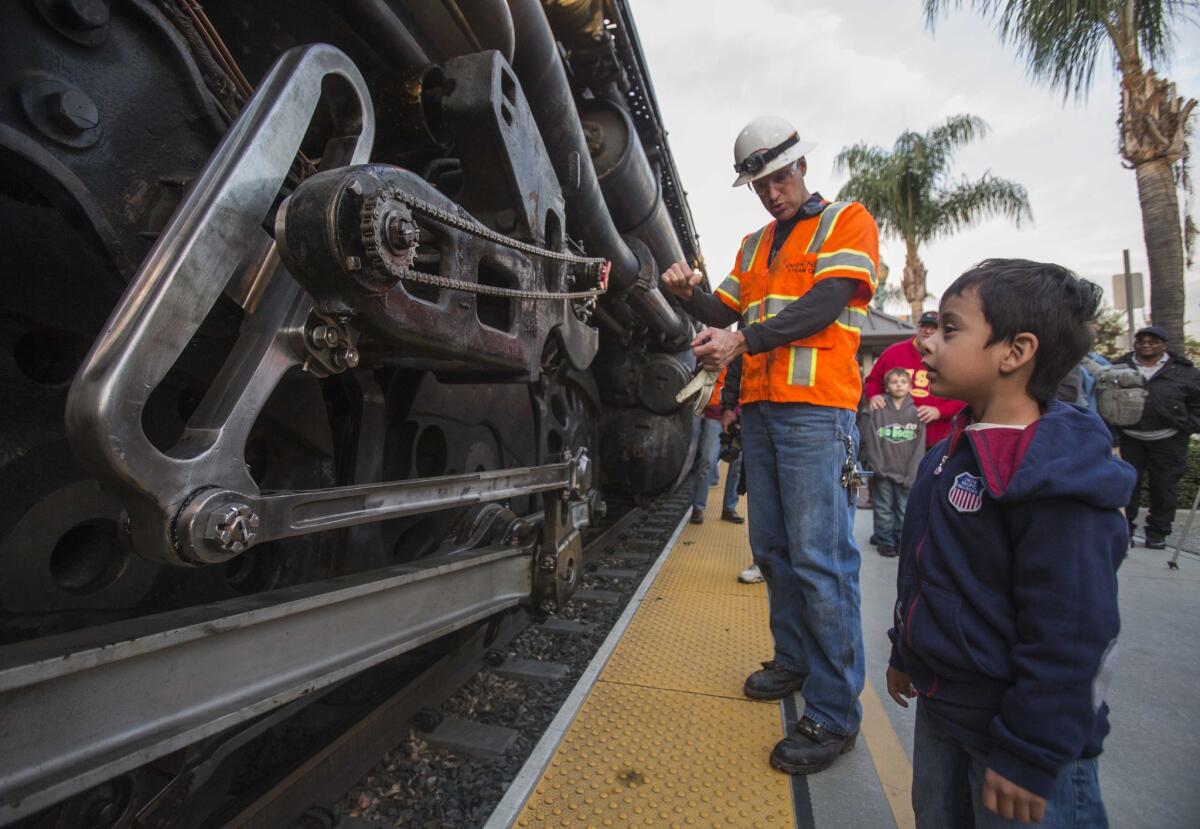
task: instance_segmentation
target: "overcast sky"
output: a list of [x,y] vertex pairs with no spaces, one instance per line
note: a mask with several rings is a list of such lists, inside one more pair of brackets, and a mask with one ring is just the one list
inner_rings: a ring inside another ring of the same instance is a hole
[[[954,114],[971,113],[986,119],[992,132],[959,154],[955,172],[976,178],[986,171],[1022,183],[1028,190],[1034,221],[1018,228],[999,218],[923,248],[930,292],[936,296],[968,265],[993,255],[1059,262],[1111,291],[1111,275],[1122,269],[1122,248],[1130,248],[1134,271],[1147,271],[1134,173],[1122,168],[1117,152],[1118,85],[1109,60],[1099,62],[1090,94],[1082,104],[1028,80],[1011,47],[1002,46],[990,26],[968,9],[950,13],[931,34],[924,25],[920,0],[632,0],[631,4],[671,144],[714,282],[727,274],[741,238],[770,219],[748,189],[733,190],[732,143],[741,126],[758,114],[779,114],[792,120],[803,139],[818,143],[809,156],[808,187],[832,199],[846,178],[833,172],[832,158],[844,147],[861,141],[889,148],[904,129],[923,131]],[[1200,95],[1200,29],[1193,24],[1178,29],[1173,59],[1166,69],[1182,95]],[[1193,268],[1186,276],[1188,331],[1200,332],[1200,272]],[[891,267],[890,283],[900,284],[905,249],[897,239],[882,240],[881,255]]]

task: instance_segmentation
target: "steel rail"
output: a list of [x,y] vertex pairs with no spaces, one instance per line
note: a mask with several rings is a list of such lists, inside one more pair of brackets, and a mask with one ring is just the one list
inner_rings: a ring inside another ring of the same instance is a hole
[[502,546],[185,609],[16,644],[0,649],[0,734],[4,735],[4,751],[0,753],[0,825],[10,823],[90,787],[437,638],[527,601],[534,586],[530,547]]
[[[312,754],[288,775],[222,822],[226,829],[266,829],[291,825],[310,808],[334,804],[378,763],[381,758],[402,742],[410,730],[412,718],[420,709],[439,704],[449,698],[485,665],[487,631],[480,631],[454,652],[444,656],[414,679],[373,708],[360,720]],[[529,626],[529,616],[517,615],[506,618],[488,648],[504,648]]]
[[633,507],[626,512],[612,524],[595,537],[589,540],[584,549],[584,560],[587,561],[602,556],[604,552],[630,525],[644,516],[645,510],[641,507]]
[[[477,652],[478,634],[452,654],[447,655],[378,705],[349,729],[312,754],[283,779],[254,799],[224,823],[227,829],[249,829],[288,825],[311,807],[323,807],[333,804],[404,738],[410,727],[410,720],[419,708],[438,704],[449,698],[483,666],[481,654]],[[645,515],[643,507],[633,507],[587,544],[583,551],[584,559],[596,558],[628,526]],[[490,648],[501,648],[519,635],[530,622],[529,617],[508,618]]]

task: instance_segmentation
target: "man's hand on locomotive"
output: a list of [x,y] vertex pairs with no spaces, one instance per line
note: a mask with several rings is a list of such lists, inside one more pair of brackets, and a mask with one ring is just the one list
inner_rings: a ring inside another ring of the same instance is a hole
[[725,329],[707,328],[699,333],[691,343],[692,349],[698,363],[708,370],[718,371],[749,350],[744,336],[740,331],[732,332]]
[[700,284],[704,277],[703,272],[691,268],[686,262],[681,261],[673,264],[662,274],[661,279],[663,286],[673,294],[683,300],[689,300],[692,296],[694,287]]

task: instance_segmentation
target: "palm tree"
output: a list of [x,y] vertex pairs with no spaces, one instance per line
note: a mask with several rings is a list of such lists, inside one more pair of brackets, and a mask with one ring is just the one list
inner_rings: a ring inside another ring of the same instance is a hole
[[923,134],[908,130],[899,136],[891,150],[861,144],[845,148],[835,158],[835,169],[848,171],[851,177],[838,193],[838,199],[858,200],[874,215],[882,235],[903,239],[906,247],[906,259],[901,283],[905,298],[911,305],[913,321],[920,317],[926,296],[926,269],[919,255],[919,245],[966,228],[987,217],[1000,214],[1020,225],[1021,220],[1032,218],[1024,186],[986,174],[977,181],[951,181],[950,168],[955,150],[986,134],[988,127],[982,119],[971,115],[957,115]]
[[[970,0],[970,4],[982,15],[993,20],[1003,42],[1014,43],[1032,78],[1062,89],[1064,96],[1086,97],[1098,58],[1110,50],[1122,82],[1119,120],[1120,151],[1126,166],[1135,170],[1150,272],[1152,320],[1165,328],[1173,342],[1183,342],[1184,302],[1184,244],[1177,194],[1176,165],[1187,158],[1187,121],[1197,101],[1177,95],[1174,84],[1158,76],[1152,65],[1167,59],[1171,45],[1170,23],[1187,19],[1200,5],[1196,0]],[[939,15],[952,6],[960,7],[963,0],[924,0],[927,24],[932,28]],[[1182,181],[1187,171],[1178,170]]]

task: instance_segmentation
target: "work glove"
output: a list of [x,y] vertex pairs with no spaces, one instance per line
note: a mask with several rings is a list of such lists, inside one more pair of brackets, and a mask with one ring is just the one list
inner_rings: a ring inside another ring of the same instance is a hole
[[701,369],[677,394],[675,398],[676,402],[683,404],[695,395],[695,399],[691,403],[693,411],[696,415],[701,415],[707,406],[718,378],[720,371]]

